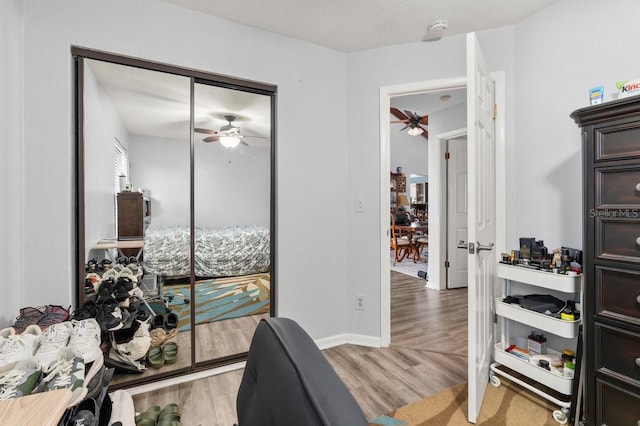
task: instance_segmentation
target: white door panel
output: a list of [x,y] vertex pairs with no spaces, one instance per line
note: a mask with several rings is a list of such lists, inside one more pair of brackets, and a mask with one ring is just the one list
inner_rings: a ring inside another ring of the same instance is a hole
[[475,424],[487,386],[489,366],[493,347],[492,285],[495,275],[495,250],[491,249],[495,242],[496,229],[495,218],[495,145],[493,116],[494,106],[494,83],[479,47],[475,34],[471,33],[467,37],[467,126],[469,130],[467,147],[468,151],[468,242],[474,246],[468,250],[469,271],[468,276],[468,334],[469,354],[468,420]]

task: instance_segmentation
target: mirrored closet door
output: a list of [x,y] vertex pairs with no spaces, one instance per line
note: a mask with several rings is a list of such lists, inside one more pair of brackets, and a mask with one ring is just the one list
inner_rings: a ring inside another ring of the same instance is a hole
[[[258,321],[274,313],[274,220],[275,198],[273,194],[274,125],[275,87],[81,48],[72,49],[76,61],[77,97],[78,306],[93,306],[101,328],[106,363],[116,368],[112,388],[152,381],[244,358]],[[122,326],[116,325],[112,317],[121,317]]]
[[235,354],[248,351],[251,338],[259,320],[270,315],[270,275],[271,113],[271,96],[200,81],[194,85],[194,213],[195,229],[194,266],[196,279],[193,301],[196,312],[195,354],[196,362],[229,357]]

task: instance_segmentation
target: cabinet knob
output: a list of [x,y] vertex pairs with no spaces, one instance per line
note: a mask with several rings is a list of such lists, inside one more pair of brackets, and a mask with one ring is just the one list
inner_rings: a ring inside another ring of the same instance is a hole
[[640,295],[638,295],[636,299],[636,303],[637,303],[639,307],[640,305]]
[[639,368],[640,366],[640,358],[636,358],[635,361],[636,364]]
[[637,237],[636,240],[636,245],[640,246],[640,237]]
[[[638,192],[640,192],[640,183],[638,183],[637,185],[636,183],[635,190]],[[639,422],[639,426],[640,426],[640,420]]]

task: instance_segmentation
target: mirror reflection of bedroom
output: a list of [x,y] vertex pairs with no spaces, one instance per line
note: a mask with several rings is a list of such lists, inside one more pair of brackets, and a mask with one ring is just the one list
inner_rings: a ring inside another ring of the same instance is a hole
[[140,383],[192,369],[198,364],[234,359],[248,351],[250,341],[259,320],[271,315],[271,172],[272,96],[212,81],[93,59],[84,59],[83,132],[84,237],[85,289],[81,302],[93,313],[103,332],[105,363],[116,368],[112,386]]

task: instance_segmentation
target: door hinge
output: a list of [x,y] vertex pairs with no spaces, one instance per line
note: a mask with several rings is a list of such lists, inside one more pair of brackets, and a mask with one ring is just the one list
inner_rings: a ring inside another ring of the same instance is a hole
[[450,158],[450,152],[445,152],[444,154],[444,158],[445,160],[449,160]]
[[494,103],[493,110],[493,116],[492,118],[495,122],[497,115],[497,104]]
[[445,268],[449,268],[450,267],[450,263],[447,259],[444,263]]
[[496,312],[493,313],[494,319],[493,317],[493,322],[496,323],[498,322],[498,316]]

